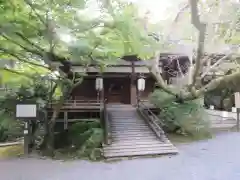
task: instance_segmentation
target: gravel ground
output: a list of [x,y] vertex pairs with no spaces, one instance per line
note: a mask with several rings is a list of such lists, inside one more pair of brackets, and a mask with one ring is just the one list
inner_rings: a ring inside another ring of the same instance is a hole
[[197,142],[186,145],[180,145],[179,147],[180,154],[176,156],[144,159],[127,160],[109,163],[93,163],[85,161],[78,161],[66,162],[47,160],[26,159],[12,160],[4,160],[0,161],[0,179],[3,180],[240,180],[240,133],[224,133],[211,140]]

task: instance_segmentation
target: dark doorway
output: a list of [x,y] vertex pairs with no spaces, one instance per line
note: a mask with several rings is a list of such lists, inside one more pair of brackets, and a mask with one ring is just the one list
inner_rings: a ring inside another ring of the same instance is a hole
[[108,78],[107,80],[106,78],[104,85],[105,83],[105,96],[107,100],[108,103],[121,103],[128,104],[130,100],[130,94],[129,88],[130,80],[127,78]]
[[108,90],[108,102],[111,103],[121,103],[122,99],[122,93],[123,87],[122,83],[118,82],[110,84],[110,86]]

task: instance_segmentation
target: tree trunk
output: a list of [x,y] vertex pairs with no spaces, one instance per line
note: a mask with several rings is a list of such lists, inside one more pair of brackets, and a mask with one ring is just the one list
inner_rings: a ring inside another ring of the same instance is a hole
[[58,101],[53,110],[53,114],[50,121],[49,122],[46,120],[45,128],[46,130],[46,134],[45,134],[43,142],[42,147],[44,150],[44,154],[45,154],[52,157],[54,156],[54,136],[56,120],[59,114],[61,109],[64,104],[65,100],[69,97],[72,92],[82,81],[79,81],[73,85],[69,88],[70,87],[65,87],[63,88],[64,93],[63,94]]

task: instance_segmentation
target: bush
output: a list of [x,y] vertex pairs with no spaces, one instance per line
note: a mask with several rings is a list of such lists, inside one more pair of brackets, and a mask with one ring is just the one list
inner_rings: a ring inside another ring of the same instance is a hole
[[18,86],[10,90],[4,92],[4,94],[1,93],[0,98],[0,108],[1,106],[0,113],[0,141],[13,140],[13,139],[18,137],[23,134],[23,126],[22,122],[15,120],[15,108],[18,101],[31,101],[35,102],[39,105],[40,109],[41,114],[42,113],[44,109],[44,107],[47,102],[49,92],[49,88],[39,76],[35,76],[35,81],[28,82],[24,84]]
[[19,137],[23,134],[23,124],[20,122],[15,120],[9,116],[8,116],[4,113],[0,111],[0,142],[3,142],[9,140],[14,140]]
[[210,130],[210,124],[206,114],[202,105],[200,105],[199,99],[182,103],[178,103],[171,101],[167,101],[171,98],[170,95],[162,91],[158,90],[156,90],[151,96],[150,98],[153,103],[158,107],[162,110],[161,111],[159,115],[159,117],[164,124],[165,131],[179,133],[192,136],[196,138],[201,138],[204,136],[209,136],[211,135]]
[[[82,122],[75,123],[69,127],[68,131],[66,132],[59,133],[58,137],[55,138],[55,141],[58,141],[56,145],[57,146],[62,148],[61,153],[62,151],[61,155],[65,155],[67,154],[71,156],[69,157],[80,158],[86,158],[92,160],[97,160],[101,158],[101,146],[103,139],[103,131],[101,128],[99,120],[95,120],[97,121],[85,122],[86,121]],[[65,141],[64,142],[62,137],[61,139],[61,134],[64,134]],[[61,145],[58,144],[61,143]]]

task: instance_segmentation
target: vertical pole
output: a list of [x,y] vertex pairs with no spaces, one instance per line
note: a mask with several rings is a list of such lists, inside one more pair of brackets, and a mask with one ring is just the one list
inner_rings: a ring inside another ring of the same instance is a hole
[[97,103],[99,103],[99,90],[97,90]]
[[24,131],[24,154],[26,157],[29,153],[29,121],[27,121],[25,122]]
[[240,108],[237,108],[237,130],[239,133],[240,129]]
[[64,111],[64,129],[65,131],[68,127],[68,112],[66,111]]

